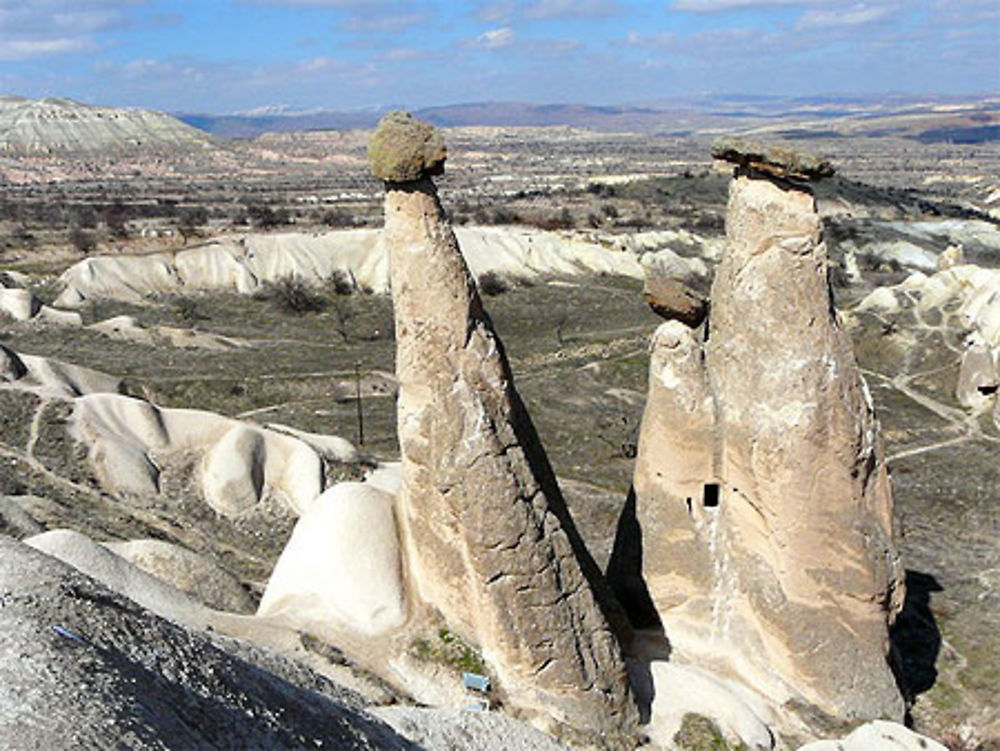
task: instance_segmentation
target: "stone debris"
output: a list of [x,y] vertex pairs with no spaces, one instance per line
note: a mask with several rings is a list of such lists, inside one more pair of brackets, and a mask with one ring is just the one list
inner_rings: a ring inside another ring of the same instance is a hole
[[815,181],[832,176],[836,173],[834,166],[828,161],[808,152],[739,138],[723,138],[713,143],[712,156],[717,159],[728,162],[771,177],[794,181]]
[[[614,740],[633,722],[633,710],[620,646],[604,612],[612,613],[612,600],[571,519],[533,425],[515,389],[508,362],[426,170],[388,173],[379,161],[375,174],[398,176],[420,174],[416,180],[386,182],[384,243],[390,258],[397,341],[398,421],[403,480],[396,505],[408,578],[420,599],[443,617],[447,627],[481,650],[507,705],[532,717],[534,722],[580,738],[600,736],[609,748],[628,743]],[[402,121],[407,131],[424,135],[397,141],[393,163],[426,165],[425,144],[437,141],[424,127],[392,114],[376,133],[392,133]],[[379,156],[382,147],[376,142],[371,151]]]

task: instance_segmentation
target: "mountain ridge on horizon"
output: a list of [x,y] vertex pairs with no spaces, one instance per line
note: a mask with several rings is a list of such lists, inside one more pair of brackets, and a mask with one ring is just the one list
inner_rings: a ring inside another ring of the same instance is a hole
[[[439,127],[570,127],[605,132],[630,132],[667,135],[687,135],[705,129],[726,131],[742,126],[749,128],[786,121],[790,127],[806,119],[825,121],[922,116],[931,120],[971,112],[974,121],[957,123],[959,128],[1000,126],[1000,96],[915,95],[895,94],[878,95],[837,95],[803,96],[718,94],[618,105],[599,105],[580,103],[536,103],[517,101],[485,101],[412,108],[414,115]],[[300,110],[284,106],[234,114],[174,113],[179,119],[221,138],[252,138],[267,132],[295,132],[321,130],[367,129],[373,127],[385,113],[399,105],[346,110],[311,108]],[[947,131],[955,123],[930,123]],[[995,140],[996,134],[989,133],[987,140]]]
[[[412,109],[416,116],[440,127],[534,128],[559,127],[590,131],[676,137],[731,134],[797,139],[855,136],[887,136],[968,143],[1000,140],[1000,96],[903,95],[794,97],[739,94],[717,95],[620,105],[486,101]],[[372,128],[385,113],[399,105],[347,110],[312,108],[300,110],[283,105],[230,114],[166,113],[149,108],[97,106],[62,97],[31,98],[0,94],[0,152],[12,157],[22,153],[49,154],[137,151],[210,147],[211,139],[253,139],[263,134]]]

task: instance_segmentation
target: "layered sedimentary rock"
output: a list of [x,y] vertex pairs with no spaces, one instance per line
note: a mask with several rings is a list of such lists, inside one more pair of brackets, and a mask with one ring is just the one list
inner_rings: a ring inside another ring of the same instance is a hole
[[614,737],[631,722],[632,710],[619,644],[602,610],[599,575],[575,530],[533,426],[515,390],[508,363],[429,178],[443,169],[444,147],[433,130],[404,113],[390,113],[373,136],[371,151],[375,175],[386,181],[384,241],[389,254],[396,321],[399,435],[404,475],[396,507],[408,577],[420,600],[438,613],[450,629],[481,649],[507,705],[530,714],[537,723],[576,730],[590,740],[614,745]]
[[0,151],[5,157],[62,155],[107,157],[129,154],[155,154],[211,151],[216,146],[207,134],[164,113],[146,110],[102,107],[84,104],[67,99],[50,98],[35,100],[11,96],[0,96],[0,130],[3,134]]
[[649,397],[641,431],[635,476],[636,512],[642,531],[642,572],[676,657],[740,679],[777,702],[806,702],[838,717],[901,717],[904,707],[887,661],[889,623],[902,600],[902,572],[893,544],[891,492],[870,396],[857,368],[848,336],[841,328],[828,288],[826,253],[814,199],[805,181],[829,171],[820,163],[799,159],[784,166],[773,153],[735,156],[721,149],[718,153],[741,165],[730,187],[726,251],[714,280],[710,321],[698,331],[673,320],[662,325],[653,339]]

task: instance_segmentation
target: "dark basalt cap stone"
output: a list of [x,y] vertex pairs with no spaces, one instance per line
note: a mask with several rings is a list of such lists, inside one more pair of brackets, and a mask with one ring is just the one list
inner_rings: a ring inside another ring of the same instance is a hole
[[368,150],[374,176],[392,183],[411,182],[425,177],[443,174],[446,151],[444,139],[440,132],[431,125],[416,118],[407,111],[395,110],[385,115],[375,130],[370,140]]
[[712,157],[729,162],[775,178],[796,181],[816,181],[835,174],[835,168],[830,162],[812,153],[736,138],[725,138],[714,142],[712,149]]

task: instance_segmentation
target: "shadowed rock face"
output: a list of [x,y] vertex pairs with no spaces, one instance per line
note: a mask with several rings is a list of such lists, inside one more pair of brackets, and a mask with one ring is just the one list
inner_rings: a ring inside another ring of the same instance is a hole
[[878,429],[867,388],[858,372],[849,338],[841,328],[829,294],[820,222],[811,193],[740,173],[731,184],[727,221],[727,249],[714,281],[709,329],[702,334],[673,321],[662,325],[653,339],[649,397],[640,437],[635,482],[645,581],[676,654],[740,679],[777,702],[806,701],[837,717],[902,717],[903,703],[887,663],[888,625],[902,601],[902,570],[892,542],[892,501]]
[[530,715],[542,725],[561,724],[560,733],[578,732],[589,741],[615,746],[634,717],[618,643],[594,592],[601,578],[575,530],[533,426],[515,390],[508,363],[439,202],[434,185],[425,175],[415,182],[386,182],[384,239],[390,258],[397,340],[398,422],[404,477],[397,508],[409,578],[420,599],[440,612],[449,628],[479,647],[496,676],[507,704]]

